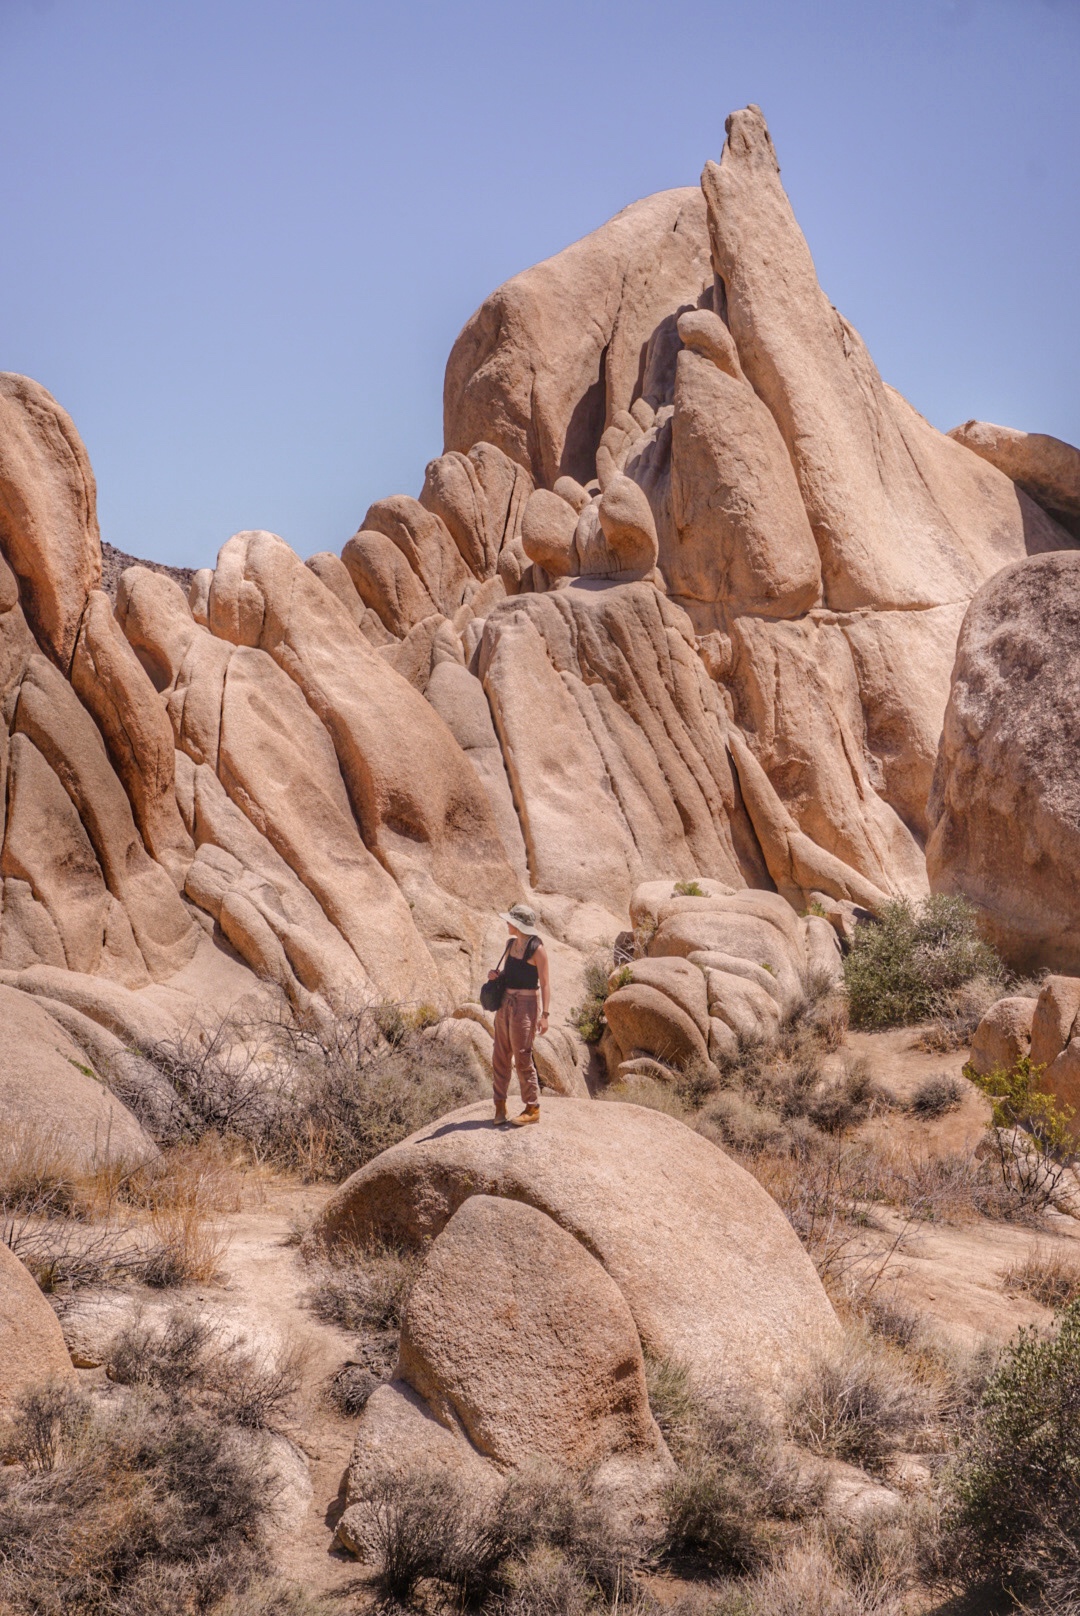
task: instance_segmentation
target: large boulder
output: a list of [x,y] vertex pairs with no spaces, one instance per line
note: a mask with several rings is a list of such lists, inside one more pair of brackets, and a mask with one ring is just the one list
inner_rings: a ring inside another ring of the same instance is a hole
[[5,1414],[19,1396],[54,1381],[74,1383],[76,1378],[57,1317],[27,1270],[6,1244],[0,1241],[0,1414]]
[[1034,998],[1012,995],[998,1000],[983,1016],[973,1037],[970,1052],[970,1064],[977,1074],[986,1075],[994,1071],[1012,1071],[1021,1059],[1030,1054],[1033,1022],[1037,1002]]
[[1080,541],[1080,449],[1047,434],[1027,432],[970,419],[948,435],[995,466],[1012,480],[1076,539]]
[[675,1119],[628,1104],[561,1099],[544,1102],[540,1127],[508,1131],[492,1129],[486,1104],[459,1109],[377,1157],[335,1191],[316,1224],[313,1238],[325,1242],[387,1238],[418,1246],[441,1233],[460,1206],[475,1194],[499,1196],[536,1207],[577,1239],[605,1268],[629,1306],[644,1348],[656,1356],[678,1358],[699,1378],[716,1383],[728,1379],[778,1397],[814,1352],[828,1348],[840,1329],[810,1260],[777,1205],[735,1161]]
[[86,450],[70,417],[43,387],[26,377],[0,372],[0,549],[19,580],[21,602],[40,645],[64,672],[68,670],[87,597],[101,583],[101,553],[94,478]]
[[[962,605],[997,569],[1030,553],[1068,545],[1069,536],[1003,474],[939,433],[882,381],[862,341],[820,288],[810,252],[781,183],[775,151],[759,108],[749,107],[732,114],[721,162],[707,164],[703,175],[714,268],[723,288],[723,308],[742,372],[785,443],[820,556],[825,610],[781,623],[755,613],[731,623],[728,662],[738,724],[801,831],[884,890],[915,896],[924,889],[921,844],[927,833],[926,804]],[[756,504],[754,478],[741,472],[734,507]],[[672,484],[679,483],[678,445],[673,443]]]
[[728,323],[746,376],[775,419],[789,450],[821,556],[826,605],[837,611],[869,608],[925,608],[968,596],[1001,565],[1035,547],[1056,548],[1062,533],[1004,479],[932,428],[883,383],[863,343],[819,287],[811,255],[783,189],[776,154],[760,108],[751,106],[731,114],[721,162],[707,164],[703,175],[714,267],[723,282]]
[[416,1389],[445,1426],[462,1431],[475,1449],[505,1469],[539,1456],[584,1474],[614,1458],[656,1467],[667,1455],[649,1406],[641,1344],[624,1295],[595,1257],[545,1213],[519,1201],[477,1194],[465,1201],[435,1240],[410,1296],[402,1328],[397,1374]]
[[932,833],[927,848],[927,867],[934,890],[962,894],[977,907],[984,932],[1016,969],[1046,968],[1080,975],[1080,905],[1074,876],[1080,856],[1080,775],[1076,763],[1080,742],[1080,553],[1067,551],[1030,558],[1003,570],[977,593],[963,621],[930,806]]

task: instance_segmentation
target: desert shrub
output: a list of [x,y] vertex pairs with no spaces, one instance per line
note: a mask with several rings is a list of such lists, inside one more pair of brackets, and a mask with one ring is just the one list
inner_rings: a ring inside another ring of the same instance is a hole
[[671,1606],[671,1616],[901,1616],[907,1608],[903,1593],[908,1576],[893,1577],[885,1566],[868,1574],[849,1574],[838,1562],[833,1543],[816,1539],[794,1548],[783,1560],[738,1583],[730,1583],[701,1599]]
[[571,1008],[569,1018],[586,1043],[598,1044],[606,1025],[604,1017],[604,1004],[610,992],[631,982],[633,974],[630,965],[622,966],[615,977],[614,984],[610,983],[613,955],[606,950],[596,954],[586,962],[583,972],[583,997],[580,1004]]
[[399,1331],[408,1297],[422,1264],[424,1253],[379,1243],[360,1245],[343,1242],[318,1260],[315,1280],[307,1292],[307,1304],[324,1321],[345,1330],[363,1332]]
[[[239,1601],[256,1573],[265,1566],[264,1518],[274,1490],[263,1446],[198,1411],[182,1410],[137,1396],[97,1408],[81,1417],[78,1429],[54,1445],[51,1467],[8,1466],[0,1471],[0,1607],[13,1616],[178,1616],[211,1608],[227,1595]],[[14,1408],[13,1431],[28,1433],[41,1424],[42,1413],[25,1399]],[[61,1406],[54,1417],[62,1424],[66,1416]]]
[[96,1228],[62,1219],[41,1220],[30,1213],[18,1217],[9,1217],[0,1222],[0,1237],[28,1269],[43,1292],[54,1299],[54,1305],[61,1306],[65,1298],[80,1290],[119,1282],[142,1272],[143,1253],[124,1231],[113,1228]]
[[696,1127],[705,1137],[741,1155],[755,1155],[769,1148],[785,1149],[789,1138],[789,1132],[779,1112],[768,1106],[760,1105],[733,1088],[716,1093],[697,1118]]
[[0,1430],[0,1456],[8,1462],[19,1463],[31,1472],[52,1472],[65,1454],[77,1451],[84,1440],[91,1415],[90,1404],[82,1389],[65,1380],[47,1382],[23,1392],[16,1401],[14,1414]]
[[140,1315],[124,1326],[110,1344],[105,1367],[110,1380],[121,1385],[150,1389],[165,1396],[175,1406],[190,1402],[211,1410],[220,1421],[249,1430],[276,1430],[301,1383],[304,1360],[299,1348],[286,1344],[272,1351],[239,1339],[224,1339],[221,1328],[196,1310],[183,1306],[172,1309],[159,1325]]
[[382,1382],[385,1376],[376,1375],[367,1365],[349,1360],[345,1363],[327,1379],[322,1389],[323,1401],[343,1418],[354,1419],[362,1412],[372,1394]]
[[488,1606],[493,1616],[588,1616],[597,1609],[596,1591],[581,1570],[558,1549],[543,1546],[529,1552],[520,1561],[509,1564],[505,1571],[506,1591]]
[[927,1076],[919,1085],[910,1101],[910,1110],[921,1119],[929,1120],[942,1116],[959,1105],[965,1092],[963,1081],[947,1071]]
[[916,1023],[943,1012],[955,992],[977,977],[1000,983],[1003,978],[1002,966],[991,948],[976,935],[974,910],[961,898],[937,894],[915,906],[905,899],[885,905],[876,923],[858,928],[843,965],[852,1025],[871,1029]]
[[1029,1295],[1043,1306],[1054,1309],[1063,1308],[1080,1298],[1080,1262],[1048,1247],[1036,1244],[1021,1259],[1004,1270],[1001,1278],[1004,1290]]
[[176,1097],[164,1135],[155,1114],[142,1120],[164,1142],[197,1141],[210,1134],[241,1143],[251,1156],[313,1180],[343,1178],[400,1139],[462,1103],[474,1090],[466,1058],[418,1036],[435,1013],[430,1006],[408,1007],[379,1004],[333,1019],[288,1015],[252,1023],[226,1019],[209,1029],[192,1028],[183,1036],[157,1044],[145,1052]]
[[1058,1101],[1056,1097],[1041,1090],[1038,1085],[1043,1069],[1023,1056],[1012,1070],[995,1069],[988,1074],[979,1074],[969,1063],[963,1073],[992,1100],[992,1112],[989,1128],[1004,1185],[1026,1199],[1034,1209],[1042,1209],[1052,1203],[1068,1171],[1068,1158],[1076,1149],[1070,1128],[1073,1108]]
[[805,1517],[820,1501],[820,1490],[784,1455],[777,1433],[753,1401],[727,1387],[722,1395],[708,1400],[699,1392],[683,1367],[670,1361],[648,1363],[649,1394],[654,1415],[677,1462],[677,1474],[664,1491],[665,1529],[659,1552],[674,1565],[706,1567],[712,1573],[745,1572],[770,1560],[782,1541],[783,1523]]
[[223,1234],[209,1222],[198,1205],[156,1206],[150,1214],[149,1234],[137,1266],[139,1276],[146,1284],[156,1288],[178,1287],[196,1281],[210,1282],[219,1277],[225,1242]]
[[853,1332],[838,1351],[815,1362],[793,1398],[789,1422],[790,1435],[812,1451],[857,1464],[873,1472],[880,1472],[890,1453],[923,1430],[935,1415],[931,1391],[913,1378],[898,1353],[885,1342]]
[[842,1074],[831,1083],[824,1084],[808,1097],[805,1114],[813,1125],[827,1133],[841,1133],[865,1120],[877,1104],[881,1103],[881,1093],[871,1077],[868,1063],[861,1057],[846,1062]]
[[420,1581],[430,1579],[453,1591],[466,1605],[487,1601],[486,1609],[544,1610],[543,1600],[562,1588],[581,1598],[586,1590],[615,1594],[622,1589],[638,1550],[624,1539],[602,1506],[590,1496],[580,1482],[552,1466],[537,1464],[511,1474],[497,1491],[484,1495],[469,1489],[457,1475],[436,1466],[387,1475],[371,1486],[367,1497],[353,1506],[366,1549],[372,1554],[382,1590],[396,1600],[407,1600]]
[[705,896],[698,880],[685,880],[674,883],[672,896],[680,896],[701,897]]
[[946,1521],[952,1566],[961,1566],[967,1583],[1003,1589],[1017,1599],[1036,1598],[1056,1587],[1059,1598],[1080,1562],[1080,1301],[1063,1309],[1051,1334],[1022,1329],[989,1379],[948,1483],[951,1508]]

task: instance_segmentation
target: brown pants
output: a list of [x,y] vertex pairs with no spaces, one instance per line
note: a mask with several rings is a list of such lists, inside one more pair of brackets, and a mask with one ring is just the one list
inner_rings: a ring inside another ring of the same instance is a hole
[[522,1099],[526,1107],[539,1104],[539,1085],[532,1052],[538,1021],[539,993],[535,990],[508,990],[495,1017],[495,1036],[493,1058],[493,1087],[496,1104],[505,1104],[509,1088],[512,1062],[516,1067]]

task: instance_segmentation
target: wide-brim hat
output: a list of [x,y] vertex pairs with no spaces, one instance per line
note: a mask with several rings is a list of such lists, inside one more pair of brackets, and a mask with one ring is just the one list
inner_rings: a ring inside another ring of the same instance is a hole
[[524,934],[539,935],[537,924],[537,917],[535,911],[525,904],[516,904],[507,911],[499,913],[499,918]]

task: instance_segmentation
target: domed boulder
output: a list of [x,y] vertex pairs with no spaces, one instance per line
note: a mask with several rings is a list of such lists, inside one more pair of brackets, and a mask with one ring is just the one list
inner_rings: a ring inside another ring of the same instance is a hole
[[474,1195],[498,1196],[536,1207],[584,1246],[606,1270],[627,1302],[645,1350],[659,1357],[676,1357],[704,1382],[729,1380],[776,1399],[802,1369],[809,1354],[826,1349],[839,1338],[839,1326],[811,1261],[778,1206],[745,1170],[711,1143],[673,1118],[629,1104],[555,1098],[543,1102],[540,1126],[509,1131],[492,1128],[487,1103],[457,1110],[385,1152],[347,1180],[328,1201],[312,1234],[317,1242],[387,1239],[417,1246],[440,1234],[461,1205]]
[[443,1425],[463,1431],[475,1449],[505,1469],[539,1456],[582,1473],[615,1458],[652,1469],[671,1465],[665,1445],[650,1411],[641,1346],[631,1312],[617,1285],[587,1249],[538,1208],[515,1200],[476,1194],[465,1201],[434,1242],[410,1296],[402,1331],[397,1373],[420,1393]]
[[977,1074],[986,1075],[995,1070],[1011,1071],[1023,1057],[1029,1055],[1031,1047],[1032,1024],[1037,1002],[1033,997],[1008,996],[1000,999],[985,1013],[973,1037],[970,1054],[970,1064]]

